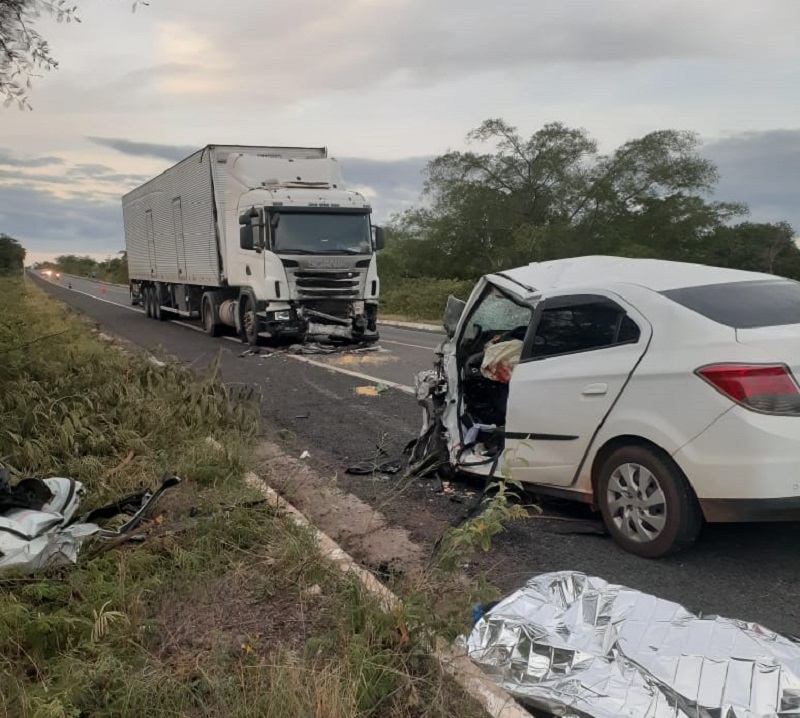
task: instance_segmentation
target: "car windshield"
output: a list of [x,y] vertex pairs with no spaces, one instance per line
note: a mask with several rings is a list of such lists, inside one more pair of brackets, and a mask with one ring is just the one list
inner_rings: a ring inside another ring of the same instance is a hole
[[470,317],[462,341],[471,342],[483,333],[500,334],[522,327],[527,327],[530,322],[532,311],[530,307],[520,305],[495,287],[491,287],[484,295]]
[[683,306],[698,313],[711,320],[736,329],[743,329],[800,324],[800,283],[783,279],[776,279],[697,286],[664,291],[663,295]]
[[369,254],[372,250],[370,221],[368,214],[320,213],[292,213],[273,214],[273,249],[279,253],[322,254]]

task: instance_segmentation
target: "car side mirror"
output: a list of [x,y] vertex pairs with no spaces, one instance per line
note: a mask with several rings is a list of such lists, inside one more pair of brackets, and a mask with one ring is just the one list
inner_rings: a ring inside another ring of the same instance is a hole
[[381,250],[385,248],[385,236],[384,229],[379,226],[373,226],[373,244],[376,251]]
[[450,294],[447,301],[443,318],[443,325],[448,337],[452,338],[455,334],[460,319],[467,303],[457,298]]

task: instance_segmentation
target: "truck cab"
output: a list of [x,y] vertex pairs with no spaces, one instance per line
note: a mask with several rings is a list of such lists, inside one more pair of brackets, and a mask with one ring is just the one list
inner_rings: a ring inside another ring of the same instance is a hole
[[369,342],[377,339],[377,314],[379,287],[375,252],[383,246],[383,231],[371,225],[371,206],[360,193],[344,189],[336,160],[280,160],[242,155],[228,157],[229,170],[226,205],[229,209],[228,226],[239,225],[239,240],[236,246],[228,246],[228,283],[241,287],[247,298],[241,303],[239,320],[244,334],[252,339],[256,334],[274,337],[306,336],[311,339]]

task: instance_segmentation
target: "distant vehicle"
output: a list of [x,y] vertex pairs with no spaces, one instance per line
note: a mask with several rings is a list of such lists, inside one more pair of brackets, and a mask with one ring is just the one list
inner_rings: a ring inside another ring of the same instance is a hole
[[200,318],[207,333],[216,336],[224,326],[232,327],[251,345],[263,338],[320,339],[367,342],[376,340],[379,287],[375,251],[383,247],[383,229],[371,226],[371,206],[361,194],[345,189],[337,161],[327,156],[326,148],[255,147],[208,145],[122,198],[132,304],[143,303],[149,316],[161,320],[170,315]]
[[533,492],[589,503],[599,510],[611,535],[626,550],[645,557],[660,557],[693,543],[704,522],[798,520],[800,513],[800,283],[769,275],[665,261],[603,257],[583,257],[535,264],[482,277],[466,304],[451,297],[444,319],[448,337],[440,349],[435,369],[417,376],[418,396],[425,409],[426,427],[418,444],[435,453],[437,439],[445,467],[479,475],[507,476],[528,484]]

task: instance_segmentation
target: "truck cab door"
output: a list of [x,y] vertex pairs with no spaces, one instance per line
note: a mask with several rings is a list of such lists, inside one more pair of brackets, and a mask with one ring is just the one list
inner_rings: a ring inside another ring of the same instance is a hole
[[594,294],[552,296],[540,302],[525,341],[520,362],[514,370],[510,381],[503,466],[514,479],[529,483],[568,487],[577,479],[578,470],[599,428],[607,417],[646,350],[651,334],[650,324],[633,308],[614,295]]

